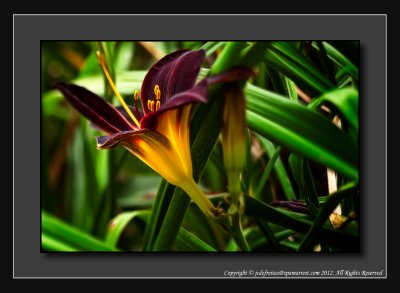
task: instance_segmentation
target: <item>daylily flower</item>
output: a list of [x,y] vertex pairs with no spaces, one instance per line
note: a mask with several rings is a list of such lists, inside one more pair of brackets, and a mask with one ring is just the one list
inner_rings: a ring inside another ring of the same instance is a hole
[[[170,183],[178,186],[185,191],[206,215],[214,217],[219,215],[220,209],[216,208],[198,186],[192,177],[192,163],[190,150],[189,133],[190,114],[193,103],[198,102],[207,103],[208,87],[214,83],[229,82],[247,79],[252,71],[242,68],[234,69],[217,76],[208,77],[196,84],[196,80],[205,56],[202,50],[196,51],[180,50],[167,55],[151,67],[144,79],[140,92],[134,91],[134,107],[128,107],[118,92],[108,73],[100,54],[99,61],[110,84],[123,107],[119,109],[90,91],[80,86],[60,82],[55,86],[78,111],[85,116],[97,127],[106,133],[106,136],[97,137],[97,148],[102,149],[112,148],[120,144],[152,168]],[[139,95],[141,100],[142,110],[138,107]]]

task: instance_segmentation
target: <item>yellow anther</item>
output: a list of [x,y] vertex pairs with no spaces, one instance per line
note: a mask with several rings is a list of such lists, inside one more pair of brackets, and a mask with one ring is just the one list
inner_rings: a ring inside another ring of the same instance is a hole
[[159,88],[159,85],[155,85],[154,89],[154,93],[157,101],[158,100],[159,100],[161,96],[161,92]]
[[156,102],[156,111],[160,108],[161,104],[161,103],[158,99]]
[[140,125],[138,121],[132,113],[120,94],[119,93],[110,75],[109,74],[105,65],[103,56],[101,55],[100,51],[97,51],[97,56],[100,64],[105,74],[107,79],[108,79],[109,83],[113,90],[115,94],[119,100],[121,104],[129,115],[138,128],[140,128]]
[[160,91],[159,86],[157,83],[154,87],[154,93],[157,97],[157,93]]
[[139,98],[139,92],[140,91],[136,90],[134,92],[134,99],[136,102]]
[[156,103],[152,100],[148,100],[147,105],[147,106],[150,111],[154,111],[154,103]]

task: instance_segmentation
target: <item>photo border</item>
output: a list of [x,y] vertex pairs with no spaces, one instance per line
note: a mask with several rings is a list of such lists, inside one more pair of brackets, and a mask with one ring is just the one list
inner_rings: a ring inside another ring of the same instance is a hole
[[[387,56],[387,15],[13,15],[13,111],[14,115],[13,154],[14,171],[13,180],[13,278],[229,278],[226,272],[257,271],[281,272],[300,271],[347,271],[349,278],[369,278],[362,275],[362,271],[383,273],[376,278],[387,278],[387,196],[386,192],[387,130],[386,118]],[[297,40],[302,39],[361,40],[360,89],[360,152],[361,156],[360,169],[361,202],[363,217],[361,236],[363,245],[361,253],[306,254],[225,254],[184,254],[174,253],[152,254],[112,254],[102,253],[74,254],[62,253],[52,254],[40,253],[40,159],[40,40],[94,40],[105,39],[132,40],[252,40]],[[283,278],[291,277],[271,275],[264,277]],[[25,144],[26,140],[31,143],[28,149]],[[384,96],[384,103],[380,100],[378,96]],[[384,193],[384,200],[379,195]]]

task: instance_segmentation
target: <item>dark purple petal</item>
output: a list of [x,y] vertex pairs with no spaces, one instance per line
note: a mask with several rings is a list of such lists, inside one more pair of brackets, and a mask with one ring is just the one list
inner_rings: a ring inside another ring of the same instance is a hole
[[[137,120],[140,122],[143,116],[143,111],[139,109],[137,112],[134,106],[128,106],[130,110]],[[129,122],[131,119],[131,118],[129,114],[127,112],[123,106],[117,106],[116,108]]]
[[187,104],[198,102],[207,103],[207,81],[203,80],[197,85],[191,89],[187,91],[180,93],[176,95],[165,103],[159,110],[148,113],[143,118],[140,122],[140,128],[143,129],[145,128],[154,130],[156,129],[158,117],[163,113],[168,110],[174,109],[175,108],[182,107]]
[[[135,107],[127,105],[132,113],[139,122],[142,119],[143,115],[143,111],[139,109],[136,111]],[[131,121],[131,117],[130,116],[127,112],[123,106],[118,106],[116,107],[115,107],[125,118],[127,121]],[[94,128],[101,130],[96,124],[92,123],[91,122],[91,126]],[[134,128],[137,129],[136,125],[133,125]]]
[[161,92],[161,106],[171,97],[178,93],[183,92],[193,87],[195,83],[206,53],[202,50],[196,51],[178,50],[162,58],[154,65],[151,68],[144,78],[140,95],[145,115],[150,112],[147,107],[147,101],[150,99],[155,101],[154,86],[158,84]]
[[137,144],[138,140],[145,140],[150,141],[152,140],[161,145],[169,147],[170,145],[168,139],[163,135],[148,129],[139,130],[123,131],[110,135],[104,136],[100,136],[96,138],[97,142],[97,149],[108,149],[113,148],[122,143],[130,148],[141,148]]
[[186,91],[178,93],[172,97],[164,104],[163,103],[159,110],[147,113],[141,121],[141,128],[155,129],[157,122],[157,116],[166,111],[172,109],[186,105],[186,104],[199,102],[203,103],[207,103],[208,99],[208,86],[218,83],[226,83],[239,81],[248,79],[253,73],[253,71],[247,68],[235,68],[233,69],[218,75],[208,77],[199,82],[196,86]]
[[58,82],[54,87],[61,91],[65,97],[73,107],[88,119],[95,125],[105,132],[108,133],[113,133],[126,130],[132,130],[136,128],[113,106],[108,102],[85,88],[73,84],[69,84],[62,82]]
[[133,134],[138,131],[130,130],[132,131],[122,131],[111,135],[105,136],[100,136],[96,138],[97,142],[97,148],[102,149],[107,149],[112,148],[116,146],[121,142],[127,139],[133,135]]

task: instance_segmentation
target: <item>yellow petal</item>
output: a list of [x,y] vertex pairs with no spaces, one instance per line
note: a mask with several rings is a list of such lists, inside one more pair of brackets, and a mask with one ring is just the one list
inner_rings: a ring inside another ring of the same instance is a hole
[[125,140],[122,144],[132,153],[152,168],[170,183],[183,189],[199,207],[203,213],[210,217],[218,216],[218,211],[207,197],[201,190],[195,182],[192,175],[192,163],[190,149],[189,127],[191,104],[186,106],[166,111],[160,114],[157,119],[157,124],[153,130],[149,130],[143,129],[133,134],[129,140]]
[[214,206],[211,202],[206,196],[193,179],[194,178],[190,178],[182,183],[179,187],[183,189],[192,199],[197,205],[203,213],[209,217],[215,217],[219,215],[218,213],[219,211],[217,208],[216,210]]
[[[132,135],[130,139],[122,142],[125,148],[144,162],[168,181],[172,184],[178,185],[188,177],[186,170],[186,166],[180,165],[180,158],[177,151],[166,137],[160,134],[150,130],[143,130]],[[190,168],[191,166],[191,160],[190,163]]]
[[192,163],[190,149],[189,125],[190,119],[191,104],[189,104],[179,108],[169,110],[162,113],[158,116],[158,121],[156,126],[154,130],[168,138],[168,139],[172,146],[175,150],[178,158],[175,164],[180,166],[189,179],[192,177]]

